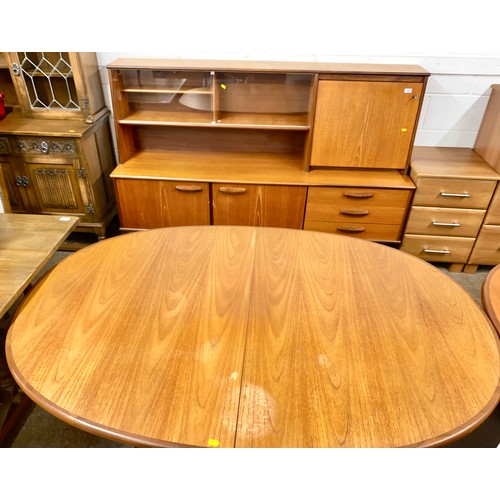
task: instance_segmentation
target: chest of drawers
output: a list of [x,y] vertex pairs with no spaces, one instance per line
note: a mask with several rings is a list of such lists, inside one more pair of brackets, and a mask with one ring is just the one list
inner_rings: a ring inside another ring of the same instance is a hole
[[428,261],[450,263],[453,271],[461,271],[468,261],[496,189],[500,175],[494,170],[477,154],[473,150],[466,148],[446,148],[416,147],[413,154],[410,174],[416,189],[401,249]]

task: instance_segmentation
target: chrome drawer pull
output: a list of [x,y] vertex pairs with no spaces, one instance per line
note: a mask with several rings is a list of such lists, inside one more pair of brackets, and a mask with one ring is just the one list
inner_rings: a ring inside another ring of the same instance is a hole
[[456,197],[467,198],[472,196],[468,193],[451,193],[441,192],[440,195],[444,197]]
[[439,222],[433,221],[432,224],[433,226],[446,227],[460,227],[461,225],[460,223],[454,222],[456,223],[451,223]]
[[424,253],[435,254],[440,254],[445,255],[450,254],[452,253],[448,250],[439,250],[423,249]]

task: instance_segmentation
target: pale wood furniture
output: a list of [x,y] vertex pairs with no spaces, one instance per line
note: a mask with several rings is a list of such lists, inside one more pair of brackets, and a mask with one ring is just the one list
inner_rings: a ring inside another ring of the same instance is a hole
[[313,231],[241,226],[201,226],[167,228],[131,233],[99,242],[64,259],[24,301],[7,337],[7,359],[14,376],[26,393],[38,404],[57,417],[86,431],[137,445],[158,446],[177,445],[235,447],[386,447],[439,445],[459,438],[480,425],[494,409],[500,397],[500,340],[482,309],[456,282],[428,263],[395,249],[354,238]]
[[[497,186],[495,194],[489,207],[465,271],[475,272],[479,265],[495,265],[500,264],[500,187]],[[500,84],[495,84],[492,88],[486,111],[473,149],[500,174]]]
[[460,272],[469,261],[473,247],[478,245],[477,238],[500,179],[500,174],[484,161],[476,152],[469,148],[414,147],[410,175],[416,186],[416,190],[406,228],[401,250],[415,255],[427,261],[451,263],[450,270]]
[[74,217],[62,217],[50,215],[16,214],[0,214],[0,318],[4,314],[22,293],[36,275],[43,267],[78,223],[78,219]]
[[399,244],[414,185],[406,174],[428,74],[419,66],[309,63],[119,59],[108,66],[120,163],[111,175],[116,190],[121,229],[135,230],[178,225],[229,224],[300,228],[347,234],[362,238]]
[[[78,219],[74,217],[61,217],[50,215],[43,215],[0,213],[0,320],[8,318],[7,313],[39,274],[45,265],[78,223]],[[3,322],[0,321],[0,340],[2,344],[0,355],[0,446],[4,446],[14,434],[22,421],[30,404],[29,399],[19,392],[19,388],[12,378],[7,368],[4,346],[5,334],[3,330]]]
[[0,63],[0,92],[3,85],[7,87],[7,116],[0,121],[0,166],[5,177],[7,194],[13,212],[77,216],[80,221],[75,231],[95,233],[100,239],[105,236],[107,227],[116,212],[113,187],[109,176],[115,165],[108,110],[105,106],[97,61],[95,53],[33,52],[4,53]]
[[481,296],[483,307],[485,311],[495,327],[500,336],[500,265],[497,265],[488,273],[482,287],[482,292]]

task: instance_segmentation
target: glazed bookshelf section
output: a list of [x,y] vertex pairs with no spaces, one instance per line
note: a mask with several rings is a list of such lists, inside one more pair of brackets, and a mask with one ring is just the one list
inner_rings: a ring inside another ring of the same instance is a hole
[[[289,153],[291,160],[303,155],[312,122],[311,96],[315,83],[315,76],[310,74],[276,73],[252,73],[205,71],[173,71],[146,69],[111,69],[110,76],[113,90],[113,104],[117,131],[120,162],[125,162],[138,151],[151,150],[171,152],[177,150],[199,151],[206,156],[206,161],[211,162],[210,153],[231,152]],[[177,131],[171,129],[193,127],[192,135],[185,130]],[[170,127],[169,132],[154,129],[155,127]]]
[[203,224],[223,224],[285,227],[333,232],[378,241],[400,243],[414,185],[406,174],[428,74],[418,66],[355,65],[220,61],[202,61],[119,59],[108,66],[119,162],[112,174],[122,230],[139,230],[178,225]]

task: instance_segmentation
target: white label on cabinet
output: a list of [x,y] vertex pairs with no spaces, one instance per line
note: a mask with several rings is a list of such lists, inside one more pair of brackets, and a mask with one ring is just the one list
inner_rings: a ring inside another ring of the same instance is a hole
[[412,93],[413,91],[413,89],[411,88],[405,88],[404,91],[404,93]]

